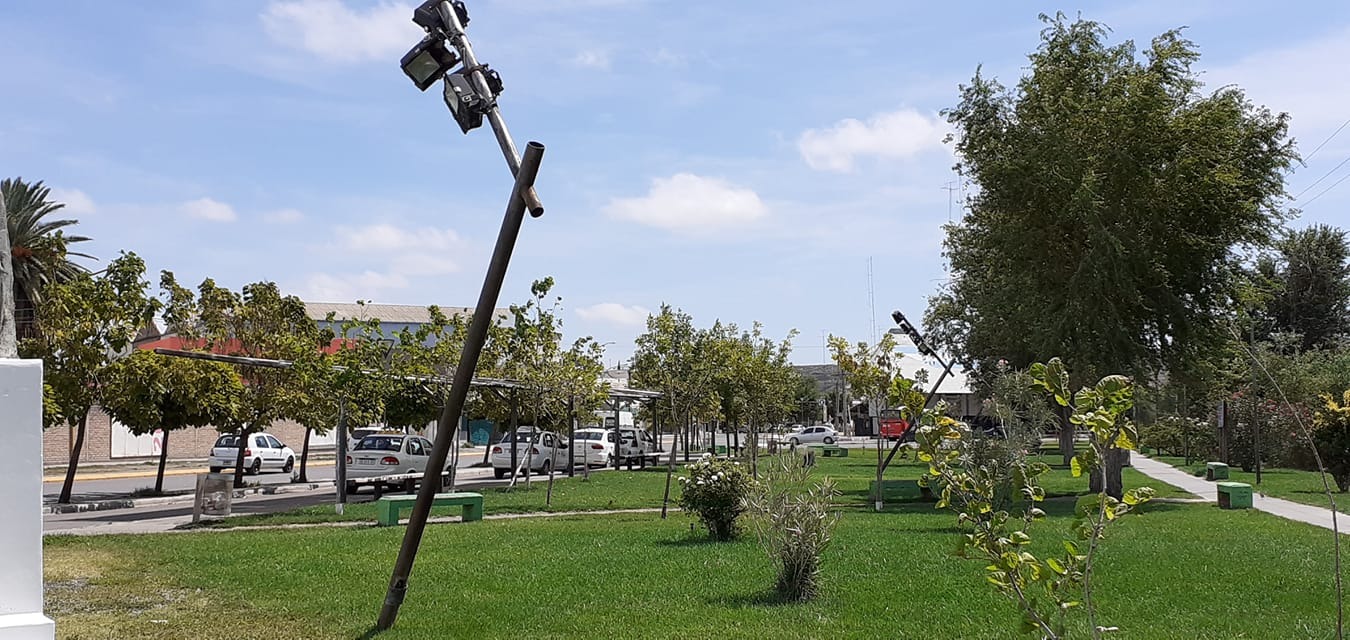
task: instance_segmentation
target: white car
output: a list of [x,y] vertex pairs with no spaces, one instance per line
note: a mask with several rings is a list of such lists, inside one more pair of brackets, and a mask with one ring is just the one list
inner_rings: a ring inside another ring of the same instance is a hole
[[571,455],[577,464],[584,464],[588,466],[613,466],[613,431],[599,428],[577,429],[573,434]]
[[[265,470],[275,470],[290,474],[295,465],[295,452],[268,433],[254,433],[249,435],[244,452],[244,471],[255,476]],[[234,433],[220,436],[211,450],[208,460],[209,469],[213,473],[234,469],[237,460],[239,436]]]
[[807,427],[797,432],[791,432],[785,436],[785,440],[789,445],[793,445],[821,443],[828,445],[834,444],[837,441],[839,433],[833,428],[828,426],[820,425],[816,426]]
[[528,467],[532,472],[543,474],[567,464],[569,453],[566,439],[560,435],[550,431],[537,431],[530,427],[521,427],[514,434],[508,433],[491,449],[490,458],[494,471],[494,476],[499,479],[514,471],[512,458],[513,440],[516,453],[514,468],[523,470]]
[[346,456],[347,493],[355,493],[358,486],[352,479],[425,472],[433,444],[426,439],[416,435],[407,435],[396,432],[379,432],[364,437]]

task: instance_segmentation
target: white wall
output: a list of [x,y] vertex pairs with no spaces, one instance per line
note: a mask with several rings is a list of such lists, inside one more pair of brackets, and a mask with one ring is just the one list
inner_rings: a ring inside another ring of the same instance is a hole
[[6,445],[5,488],[0,493],[0,547],[6,551],[0,563],[0,640],[51,640],[55,634],[54,623],[43,615],[42,534],[42,417],[41,413],[42,373],[40,360],[7,360],[0,360],[0,423],[3,427]]

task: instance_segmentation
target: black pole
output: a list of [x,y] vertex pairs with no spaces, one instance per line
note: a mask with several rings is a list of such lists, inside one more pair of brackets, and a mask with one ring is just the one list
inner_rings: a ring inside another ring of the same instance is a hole
[[[569,395],[568,408],[568,414],[569,434],[568,443],[569,457],[568,474],[569,478],[575,477],[576,455],[577,449],[575,439],[576,419],[575,410],[575,395]],[[585,451],[582,451],[584,463],[584,459]]]
[[[516,178],[492,256],[452,383],[450,395],[438,421],[436,438],[427,467],[436,475],[444,467],[453,432],[463,408],[489,329],[514,247],[524,219],[526,204],[522,195],[534,185],[545,146],[537,142],[529,142]],[[388,630],[395,621],[407,590],[409,578],[439,483],[426,481],[424,476],[404,537],[377,623],[377,630]]]
[[[944,365],[944,369],[941,375],[925,397],[924,410],[928,407],[941,384],[949,374],[954,362],[950,363],[945,363],[939,358],[939,363]],[[902,436],[891,449],[881,466],[878,472],[878,478],[880,482],[881,475],[889,465],[895,455],[904,443],[904,439]],[[911,429],[916,429],[920,426],[917,422],[920,418],[920,416],[913,416],[916,423],[911,426]],[[881,436],[878,429],[878,437]]]
[[341,399],[339,407],[337,428],[336,455],[336,470],[335,481],[337,497],[337,505],[336,509],[339,514],[343,513],[348,498],[346,481],[347,425],[347,420],[345,408],[346,404],[345,399]]
[[619,400],[616,398],[611,398],[613,409],[615,423],[614,432],[614,449],[615,453],[614,458],[614,468],[616,471],[620,469],[620,463],[622,448],[622,442],[620,422],[620,417]]
[[[511,447],[510,455],[511,463],[511,471],[513,479],[517,470],[518,462],[518,447],[516,439],[519,427],[518,403],[516,389],[512,388],[510,397],[511,407],[511,429],[510,433]],[[512,482],[514,485],[514,478]]]

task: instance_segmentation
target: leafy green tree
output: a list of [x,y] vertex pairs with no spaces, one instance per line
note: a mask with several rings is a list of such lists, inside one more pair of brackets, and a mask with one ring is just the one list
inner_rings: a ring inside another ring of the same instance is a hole
[[1270,309],[1275,331],[1290,332],[1301,336],[1301,349],[1325,348],[1335,346],[1337,340],[1350,332],[1350,252],[1345,231],[1324,225],[1314,226],[1290,232],[1277,243],[1278,259],[1275,276],[1278,288],[1271,301]]
[[1331,473],[1340,492],[1350,491],[1350,389],[1342,393],[1339,401],[1329,394],[1322,396],[1323,405],[1314,416],[1314,440],[1329,473]]
[[635,339],[636,350],[630,364],[632,383],[639,388],[659,390],[664,396],[655,403],[654,409],[661,423],[672,426],[672,433],[679,427],[690,429],[695,416],[706,414],[714,387],[713,360],[710,356],[710,337],[708,333],[695,328],[691,315],[664,303],[659,312],[648,317],[646,331]]
[[154,489],[156,493],[162,492],[164,470],[169,448],[170,433],[175,430],[212,425],[229,425],[234,423],[243,389],[237,374],[230,366],[220,363],[164,356],[147,351],[136,351],[108,365],[101,381],[101,406],[115,419],[137,435],[149,434],[162,429],[159,465]]
[[[1030,55],[1029,71],[1012,91],[978,72],[946,115],[955,129],[956,168],[976,185],[963,220],[947,227],[946,252],[953,273],[949,289],[931,299],[926,322],[934,339],[952,350],[958,361],[972,363],[976,377],[987,381],[998,359],[1023,368],[1041,354],[1061,352],[1084,382],[1110,370],[1150,381],[1163,371],[1179,376],[1208,366],[1227,340],[1231,304],[1237,294],[1238,249],[1267,243],[1284,218],[1284,174],[1296,157],[1287,135],[1287,116],[1253,106],[1238,87],[1226,86],[1202,95],[1197,48],[1176,30],[1161,33],[1140,56],[1132,42],[1109,46],[1103,24],[1047,17],[1039,48]],[[1108,475],[1119,478],[1119,461],[1112,460]]]
[[129,348],[137,332],[151,321],[158,307],[158,301],[147,294],[148,282],[144,280],[145,264],[135,253],[124,253],[110,263],[99,276],[77,271],[69,280],[52,284],[46,290],[45,302],[38,310],[37,319],[39,332],[23,341],[22,350],[27,357],[41,357],[44,361],[44,388],[49,389],[50,402],[45,402],[44,428],[61,423],[77,428],[59,503],[69,503],[79,459],[83,448],[89,411],[100,398],[102,384],[114,360]]
[[[287,416],[297,403],[294,396],[303,388],[297,382],[299,371],[312,367],[328,337],[308,315],[303,302],[295,296],[283,296],[275,283],[261,282],[245,285],[239,293],[220,287],[211,278],[202,282],[196,294],[178,285],[172,273],[164,272],[161,277],[161,287],[170,293],[170,310],[165,313],[166,323],[172,331],[185,338],[189,345],[219,354],[293,363],[289,368],[234,364],[245,387],[235,425],[216,425],[223,431],[236,431],[244,442],[248,436]],[[239,447],[235,465],[235,486],[243,487],[244,447]]]
[[[870,409],[875,410],[889,396],[899,364],[895,356],[896,343],[894,336],[888,333],[873,347],[862,341],[851,345],[843,338],[831,335],[827,341],[831,355],[853,393],[868,400]],[[897,389],[897,396],[902,392]]]
[[[53,283],[67,282],[87,270],[69,259],[73,257],[93,258],[86,254],[69,251],[68,247],[73,244],[88,241],[88,237],[64,235],[64,229],[78,223],[75,219],[52,220],[47,218],[63,208],[65,204],[51,201],[49,188],[40,181],[30,184],[18,178],[0,180],[0,199],[4,199],[5,220],[13,271],[15,304],[21,325],[31,326],[34,310],[42,304],[46,288]],[[20,327],[20,333],[25,333],[24,327]]]

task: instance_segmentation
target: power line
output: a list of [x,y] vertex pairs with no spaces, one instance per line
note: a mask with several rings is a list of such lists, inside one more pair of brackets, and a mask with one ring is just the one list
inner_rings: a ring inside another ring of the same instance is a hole
[[1347,119],[1346,121],[1324,140],[1311,152],[1303,160],[1305,162],[1310,159],[1337,135],[1350,124],[1350,119]]
[[1347,157],[1332,169],[1294,196],[1295,201],[1296,200],[1311,189],[1345,165],[1350,162],[1350,157]]
[[[1305,207],[1313,202],[1343,182],[1350,178],[1350,174],[1347,174],[1309,200],[1303,203]],[[1350,158],[1346,159],[1350,161]]]

